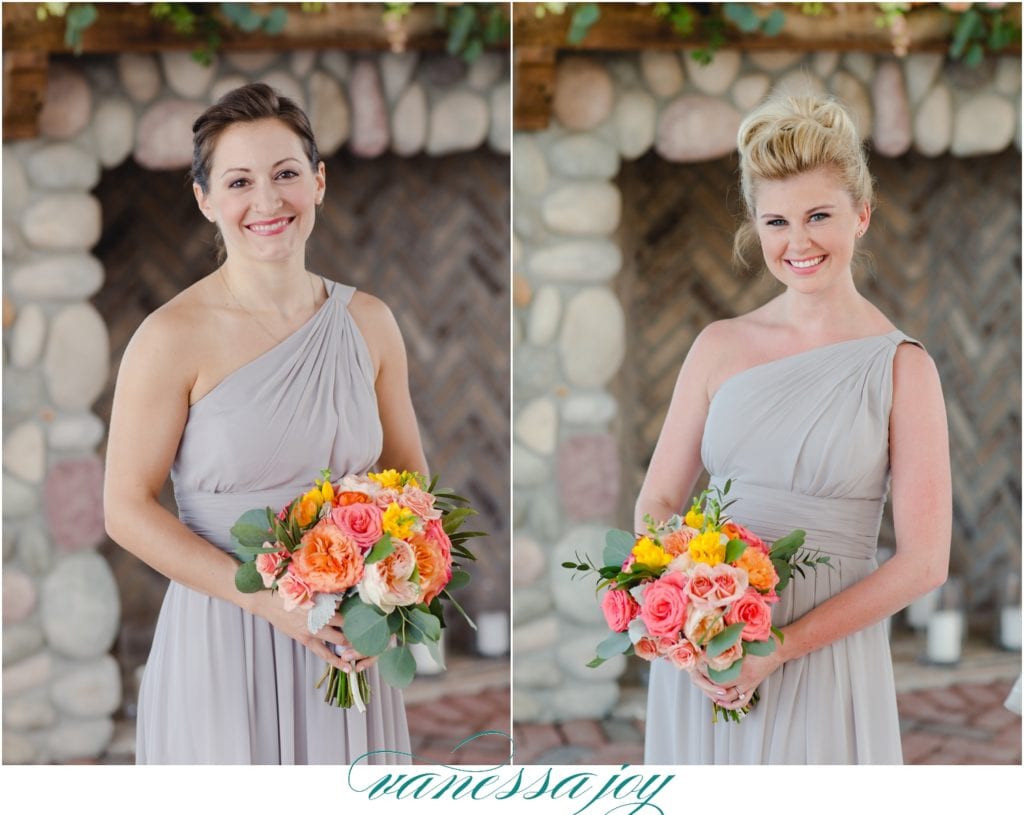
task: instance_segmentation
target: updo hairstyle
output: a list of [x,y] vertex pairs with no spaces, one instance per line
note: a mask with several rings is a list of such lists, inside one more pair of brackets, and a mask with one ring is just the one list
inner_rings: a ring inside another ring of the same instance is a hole
[[863,146],[852,119],[846,109],[834,97],[808,96],[772,96],[748,114],[741,124],[737,139],[740,162],[741,191],[745,210],[744,222],[737,231],[734,242],[734,260],[748,269],[759,248],[755,224],[755,200],[758,182],[785,179],[822,168],[830,168],[850,196],[855,207],[867,202],[873,205],[873,181],[870,175]]

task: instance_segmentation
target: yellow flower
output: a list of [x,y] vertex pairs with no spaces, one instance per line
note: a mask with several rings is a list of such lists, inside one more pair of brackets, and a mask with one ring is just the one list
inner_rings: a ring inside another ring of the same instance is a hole
[[406,471],[399,472],[393,469],[388,469],[378,473],[368,473],[367,477],[379,484],[384,488],[399,489],[407,483],[411,474]]
[[697,530],[701,530],[704,524],[705,519],[703,513],[698,512],[695,508],[691,508],[687,513],[684,519],[685,524],[690,527]]
[[[301,526],[305,526],[313,522],[318,516],[321,504],[320,495],[319,491],[314,491],[313,494],[308,494],[299,499],[293,507],[292,512],[296,522]],[[315,494],[316,497],[311,497]]]
[[409,537],[416,520],[415,514],[392,501],[383,514],[381,522],[383,531],[396,538],[405,539]]
[[639,564],[646,566],[654,570],[665,567],[673,560],[673,556],[666,552],[663,548],[648,537],[644,536],[640,538],[634,546],[631,553]]
[[333,501],[335,494],[330,481],[324,481],[320,490],[322,497],[324,503],[329,503]]
[[691,557],[695,562],[705,563],[712,566],[724,562],[726,546],[721,533],[716,530],[710,530],[697,536],[690,541],[688,550]]

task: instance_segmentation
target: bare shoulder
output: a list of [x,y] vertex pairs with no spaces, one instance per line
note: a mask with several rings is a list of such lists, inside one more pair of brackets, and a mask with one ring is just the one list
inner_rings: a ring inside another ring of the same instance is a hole
[[941,385],[937,367],[929,353],[922,347],[910,342],[903,342],[897,347],[893,362],[894,403],[916,401],[923,399],[938,399],[941,403]]
[[365,341],[375,365],[375,369],[380,371],[381,363],[396,353],[404,353],[404,347],[399,327],[389,306],[381,299],[371,294],[361,291],[355,291],[349,304],[349,311]]

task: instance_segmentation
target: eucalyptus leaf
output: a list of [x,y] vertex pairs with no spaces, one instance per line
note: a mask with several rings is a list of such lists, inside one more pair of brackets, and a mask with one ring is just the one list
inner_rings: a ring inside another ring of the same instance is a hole
[[767,656],[774,652],[776,647],[775,640],[770,639],[763,641],[754,641],[744,642],[744,652],[758,656]]
[[267,34],[274,35],[281,33],[287,23],[287,12],[285,8],[281,6],[275,6],[263,20],[262,28]]
[[444,660],[442,651],[439,644],[439,641],[435,640],[426,639],[423,643],[427,649],[435,663],[443,670],[446,670],[446,666]]
[[773,559],[777,558],[788,559],[794,555],[804,543],[806,534],[804,530],[797,529],[775,542],[771,547],[770,554]]
[[400,646],[385,651],[380,657],[378,661],[379,670],[381,678],[392,687],[400,689],[407,687],[415,676],[415,660],[408,646]]
[[720,671],[710,668],[708,668],[709,677],[714,681],[719,684],[737,679],[741,672],[743,659],[739,658],[730,667],[724,670]]
[[598,656],[605,660],[624,653],[632,644],[627,632],[614,632],[599,643],[596,648],[596,652]]
[[343,630],[345,635],[357,651],[367,657],[381,655],[388,646],[391,634],[387,616],[375,608],[361,602],[345,606]]
[[567,35],[568,43],[576,45],[582,42],[591,28],[600,18],[600,9],[596,3],[582,3],[575,6]]
[[739,559],[748,546],[746,543],[738,539],[730,539],[726,545],[725,560],[727,564],[732,563]]
[[734,645],[739,639],[745,624],[743,623],[736,623],[726,627],[717,635],[709,641],[706,651],[708,657],[713,658],[718,656]]
[[603,664],[607,660],[601,657],[596,657],[587,663],[586,662],[586,667],[592,668],[596,668]]
[[630,533],[619,529],[611,529],[606,533],[605,540],[606,544],[602,554],[604,566],[619,568],[630,555],[636,543],[634,536]]
[[761,28],[762,32],[768,36],[777,36],[781,31],[785,24],[785,14],[779,9],[775,9],[762,21]]
[[271,531],[266,524],[266,509],[254,509],[248,511],[241,516],[231,528],[230,533],[237,543],[247,546],[260,546],[271,537]]
[[723,12],[724,16],[736,25],[743,33],[752,33],[758,29],[760,21],[750,4],[742,3],[725,3],[723,6]]
[[441,634],[441,626],[440,622],[434,615],[419,608],[414,607],[407,614],[407,618],[409,625],[421,631],[426,639],[437,641]]
[[247,593],[253,593],[265,588],[262,577],[256,569],[255,561],[249,561],[240,565],[236,571],[235,576],[235,586],[240,592]]
[[385,532],[382,538],[380,538],[367,555],[364,562],[367,566],[383,559],[389,555],[394,551],[394,547],[390,533]]
[[461,588],[467,585],[471,582],[471,574],[463,569],[453,569],[451,577],[446,587],[449,590],[453,590]]

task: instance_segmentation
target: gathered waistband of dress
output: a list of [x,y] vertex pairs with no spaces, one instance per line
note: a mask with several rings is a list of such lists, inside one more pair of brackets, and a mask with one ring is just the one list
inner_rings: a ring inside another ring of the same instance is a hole
[[[870,499],[822,497],[733,481],[725,501],[735,501],[726,511],[726,515],[771,543],[797,528],[806,531],[805,548],[840,557],[867,559],[874,558],[885,498]],[[727,479],[713,476],[711,485],[723,488]]]

